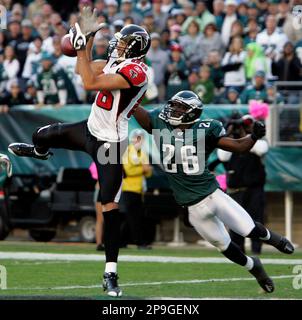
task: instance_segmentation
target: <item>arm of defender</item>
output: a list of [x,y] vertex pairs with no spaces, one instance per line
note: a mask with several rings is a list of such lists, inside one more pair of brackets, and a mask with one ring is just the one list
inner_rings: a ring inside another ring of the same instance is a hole
[[140,124],[142,128],[148,132],[150,134],[151,134],[152,128],[151,120],[149,114],[146,110],[139,106],[133,114],[138,123]]
[[118,74],[103,74],[99,76],[95,75],[87,58],[86,51],[84,50],[77,50],[78,67],[79,73],[82,79],[84,86],[84,90],[110,90],[125,89],[130,88],[129,82],[122,76]]
[[243,153],[249,151],[254,145],[256,141],[254,141],[251,137],[251,135],[248,135],[244,137],[239,139],[235,139],[227,137],[221,137],[217,143],[217,147],[226,151],[241,153]]

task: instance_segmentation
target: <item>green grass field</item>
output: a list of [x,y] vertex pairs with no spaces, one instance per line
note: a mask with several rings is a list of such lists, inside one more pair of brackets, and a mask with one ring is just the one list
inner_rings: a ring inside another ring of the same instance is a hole
[[[121,261],[119,265],[120,284],[124,293],[123,299],[182,298],[208,298],[279,299],[302,299],[302,289],[293,289],[293,269],[296,264],[302,264],[302,252],[296,252],[293,256],[282,255],[275,251],[264,252],[261,258],[266,259],[273,259],[274,262],[265,264],[267,272],[273,277],[276,287],[275,292],[269,295],[262,292],[257,283],[245,269],[233,264],[222,262],[218,263],[200,262],[186,263],[187,258],[202,258],[206,257],[223,258],[217,251],[198,247],[169,248],[164,247],[155,247],[149,251],[140,251],[135,248],[121,249],[120,253]],[[15,297],[29,299],[45,297],[49,298],[108,299],[104,294],[100,285],[105,261],[70,261],[68,254],[83,254],[89,258],[93,256],[100,259],[104,253],[96,253],[94,244],[83,244],[59,243],[42,244],[31,242],[20,242],[2,241],[0,245],[0,265],[6,266],[7,274],[7,290],[0,290],[0,299],[14,298]],[[26,261],[18,257],[14,257],[14,253],[22,252],[41,253],[51,253],[63,255],[63,261],[52,258],[48,260],[42,258],[36,259],[29,254]],[[141,260],[153,259],[155,255],[162,262],[142,261],[131,261],[132,257],[136,260],[138,255]],[[168,261],[170,257],[182,258],[180,263]],[[292,259],[297,260],[283,264],[277,259]],[[8,253],[13,255],[9,258],[5,258]],[[298,283],[302,283],[301,273]]]

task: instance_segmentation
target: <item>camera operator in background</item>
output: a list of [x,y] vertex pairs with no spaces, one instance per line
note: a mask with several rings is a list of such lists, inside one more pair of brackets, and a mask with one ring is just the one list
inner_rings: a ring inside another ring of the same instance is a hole
[[[220,161],[223,162],[227,172],[227,193],[245,209],[251,216],[254,220],[263,223],[264,217],[265,198],[264,187],[266,175],[263,161],[263,157],[268,151],[269,147],[268,142],[264,139],[259,139],[250,151],[242,154],[229,152],[218,149],[217,154]],[[250,114],[242,116],[238,113],[234,113],[227,125],[227,134],[233,138],[241,138],[251,133],[255,120]],[[238,244],[242,251],[245,252],[244,247],[244,238],[230,230],[231,237],[234,242]],[[252,254],[261,254],[262,241],[252,239]]]

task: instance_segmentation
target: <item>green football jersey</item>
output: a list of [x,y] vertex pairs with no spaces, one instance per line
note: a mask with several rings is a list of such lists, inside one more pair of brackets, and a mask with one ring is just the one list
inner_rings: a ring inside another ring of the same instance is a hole
[[59,102],[59,98],[58,93],[60,89],[67,89],[66,87],[66,83],[63,71],[55,66],[53,66],[50,70],[46,71],[40,69],[37,75],[36,82],[36,86],[37,90],[39,90],[43,91],[45,97],[44,99],[44,103],[47,104],[55,104]]
[[216,190],[219,186],[214,175],[209,170],[207,166],[207,161],[210,154],[216,147],[218,139],[225,135],[225,130],[221,122],[213,119],[200,119],[190,128],[183,131],[172,126],[160,115],[161,108],[153,111],[149,112],[152,126],[152,133],[155,144],[160,154],[160,161],[163,169],[166,173],[175,198],[179,205],[186,206],[195,204],[203,199]]

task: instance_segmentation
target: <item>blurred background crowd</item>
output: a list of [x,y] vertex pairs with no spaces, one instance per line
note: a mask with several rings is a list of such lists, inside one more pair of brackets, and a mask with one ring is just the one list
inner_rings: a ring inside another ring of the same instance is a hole
[[79,76],[74,74],[75,59],[62,55],[60,44],[61,39],[78,19],[79,13],[84,6],[90,6],[97,9],[99,22],[106,22],[109,26],[96,36],[93,51],[93,59],[106,59],[108,43],[114,34],[124,26],[131,23],[139,24],[148,30],[153,40],[145,62],[151,67],[149,77],[150,82],[144,103],[162,103],[179,90],[190,89],[196,92],[206,104],[246,104],[252,99],[272,103],[299,103],[299,97],[295,94],[283,95],[275,88],[274,81],[300,81],[302,76],[302,27],[294,23],[293,8],[301,2],[294,0],[207,0],[94,0],[57,1],[35,0],[14,1],[10,0],[1,0],[0,3],[7,9],[7,29],[0,30],[0,112],[7,112],[13,106],[23,104],[33,104],[39,107],[49,104],[59,107],[67,104],[92,103],[95,94],[84,92]]

